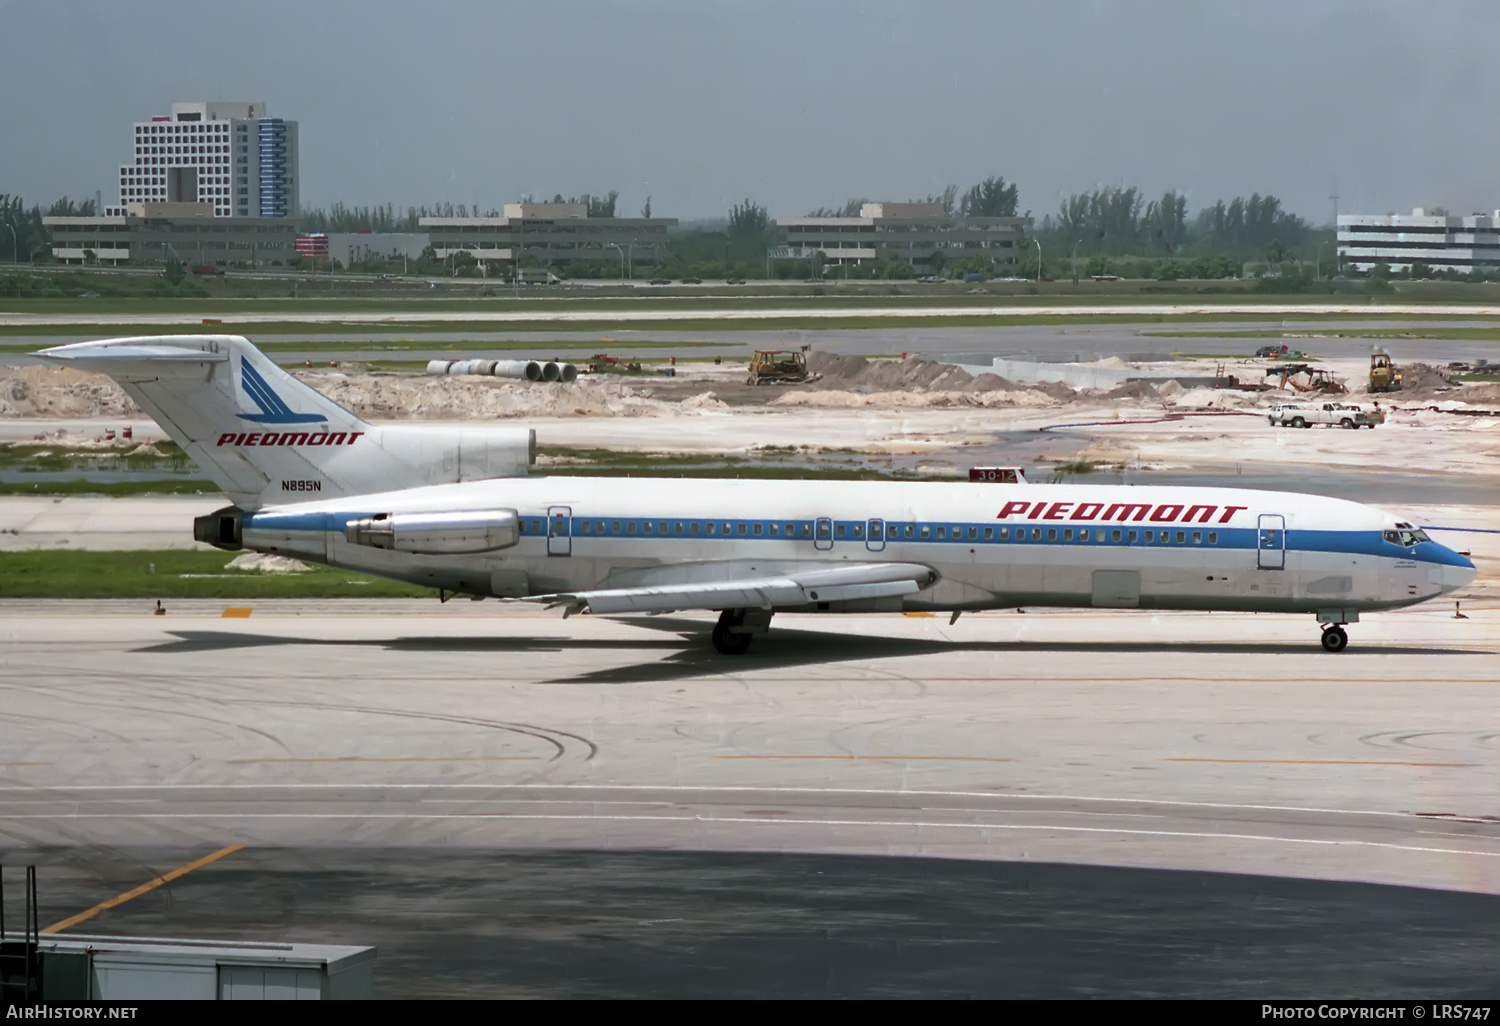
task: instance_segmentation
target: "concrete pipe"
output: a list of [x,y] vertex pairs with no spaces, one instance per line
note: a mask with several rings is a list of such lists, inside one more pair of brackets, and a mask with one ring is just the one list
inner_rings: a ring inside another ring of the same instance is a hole
[[493,375],[498,361],[490,360],[475,360],[471,362],[471,368],[470,373],[489,376]]
[[579,373],[577,367],[569,363],[560,364],[560,380],[565,383],[572,383],[577,380]]
[[495,362],[492,372],[494,376],[520,379],[533,382],[541,380],[543,372],[540,364],[535,361],[519,360],[504,360]]
[[556,382],[560,380],[562,375],[561,368],[556,362],[548,361],[542,367],[542,380],[548,382]]
[[433,360],[428,362],[426,369],[426,373],[430,375],[444,375],[448,373],[451,361],[443,360]]

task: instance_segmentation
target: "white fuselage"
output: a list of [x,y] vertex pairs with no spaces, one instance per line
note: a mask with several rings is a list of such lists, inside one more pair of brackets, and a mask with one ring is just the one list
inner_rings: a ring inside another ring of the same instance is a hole
[[[818,562],[896,562],[928,565],[939,575],[935,583],[913,595],[797,606],[800,611],[965,610],[1032,605],[1337,613],[1407,606],[1462,587],[1476,575],[1470,560],[1437,543],[1399,544],[1390,540],[1398,520],[1379,509],[1347,501],[1291,493],[1220,488],[948,483],[526,477],[467,482],[261,509],[243,516],[243,546],[467,594],[510,597],[715,580]],[[388,513],[498,509],[517,510],[522,528],[517,545],[477,555],[432,557],[351,544],[343,528],[350,519]]]

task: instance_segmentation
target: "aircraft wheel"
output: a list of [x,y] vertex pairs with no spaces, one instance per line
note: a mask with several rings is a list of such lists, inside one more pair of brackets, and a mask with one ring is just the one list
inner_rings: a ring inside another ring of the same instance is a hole
[[1332,625],[1324,629],[1321,641],[1325,650],[1331,653],[1342,652],[1348,645],[1348,635],[1341,625]]
[[743,614],[732,610],[724,610],[712,633],[713,645],[718,652],[725,655],[734,655],[743,654],[749,647],[752,636],[748,634],[732,633],[731,628],[743,622]]

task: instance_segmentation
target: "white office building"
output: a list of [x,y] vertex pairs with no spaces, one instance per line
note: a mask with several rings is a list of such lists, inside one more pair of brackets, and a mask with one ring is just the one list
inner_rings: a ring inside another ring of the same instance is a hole
[[428,235],[436,257],[442,260],[455,253],[466,253],[485,266],[497,262],[528,269],[557,268],[565,271],[570,263],[587,262],[613,264],[618,259],[623,278],[636,261],[655,264],[667,258],[668,230],[679,222],[673,218],[645,218],[589,217],[587,205],[576,203],[505,203],[502,218],[462,218],[440,217],[420,218],[419,225]]
[[777,225],[785,231],[786,246],[772,255],[779,259],[806,259],[818,256],[832,265],[853,264],[874,260],[901,259],[919,268],[931,269],[978,253],[993,262],[1013,263],[1032,219],[1027,217],[960,217],[947,215],[940,203],[865,203],[858,217],[813,217],[777,219]]
[[224,102],[173,103],[172,113],[134,124],[133,158],[119,167],[119,205],[105,209],[106,215],[123,216],[133,206],[169,204],[197,204],[210,208],[214,217],[295,218],[299,208],[298,122],[269,117],[264,103]]
[[1393,271],[1407,270],[1414,263],[1422,263],[1435,270],[1455,270],[1466,274],[1475,271],[1486,273],[1500,267],[1500,210],[1464,216],[1429,214],[1422,208],[1415,208],[1410,215],[1340,215],[1337,221],[1337,244],[1340,267],[1358,272],[1367,272],[1378,263],[1387,263]]

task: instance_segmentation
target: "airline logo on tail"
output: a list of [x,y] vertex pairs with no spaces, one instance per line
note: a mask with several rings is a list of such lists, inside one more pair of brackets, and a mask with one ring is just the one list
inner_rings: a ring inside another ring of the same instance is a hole
[[261,424],[286,424],[327,423],[327,418],[320,414],[301,414],[293,412],[290,408],[249,361],[241,357],[241,384],[247,396],[261,412],[254,414],[238,414],[238,418]]

